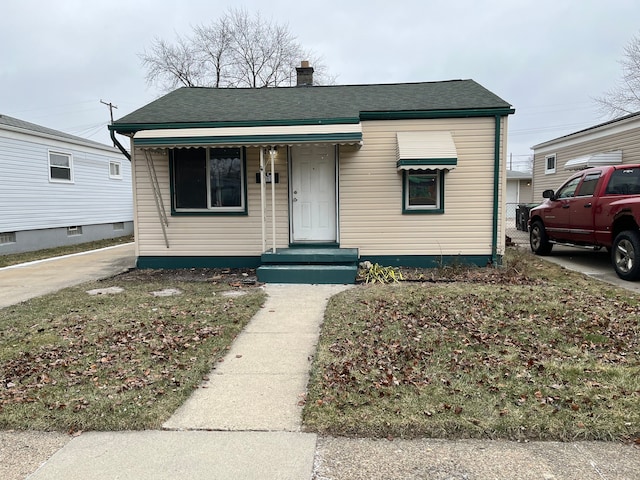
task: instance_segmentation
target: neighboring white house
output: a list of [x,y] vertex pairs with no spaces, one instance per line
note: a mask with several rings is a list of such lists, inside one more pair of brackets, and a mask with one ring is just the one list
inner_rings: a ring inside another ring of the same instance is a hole
[[96,142],[47,128],[4,115],[0,115],[0,254],[16,253],[127,235],[133,233],[133,200],[130,162],[118,149]]

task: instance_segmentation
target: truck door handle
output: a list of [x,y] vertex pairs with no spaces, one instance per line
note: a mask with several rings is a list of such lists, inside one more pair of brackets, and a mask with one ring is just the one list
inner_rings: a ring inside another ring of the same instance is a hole
[[565,209],[570,207],[571,206],[567,203],[566,203],[562,205],[562,209],[563,208]]
[[588,208],[592,207],[592,203],[586,203],[584,206],[584,208]]

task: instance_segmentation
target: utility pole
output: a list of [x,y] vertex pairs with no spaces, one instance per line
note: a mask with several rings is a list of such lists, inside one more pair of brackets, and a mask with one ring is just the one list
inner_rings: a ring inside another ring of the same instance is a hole
[[[100,104],[101,103],[108,106],[110,111],[110,116],[111,124],[113,124],[113,111],[114,107],[116,110],[118,107],[110,102],[105,102],[102,100],[100,100]],[[116,147],[115,140],[114,142],[114,147]]]

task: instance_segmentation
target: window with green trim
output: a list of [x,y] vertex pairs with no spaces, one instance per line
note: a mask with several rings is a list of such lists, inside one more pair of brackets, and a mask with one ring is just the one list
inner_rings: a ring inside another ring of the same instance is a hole
[[444,213],[444,172],[441,170],[403,170],[403,213]]
[[173,171],[172,169],[173,210],[178,213],[246,213],[246,181],[244,156],[242,148],[190,148],[173,150],[172,157]]

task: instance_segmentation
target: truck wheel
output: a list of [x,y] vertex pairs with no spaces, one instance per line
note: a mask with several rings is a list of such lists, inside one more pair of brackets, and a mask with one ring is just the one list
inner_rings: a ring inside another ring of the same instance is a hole
[[541,221],[537,220],[532,223],[530,233],[530,246],[533,253],[537,255],[547,255],[551,252],[553,245],[549,242],[544,225]]
[[635,280],[640,278],[640,232],[628,230],[619,233],[615,238],[611,251],[611,257],[612,263],[617,274],[622,280]]

